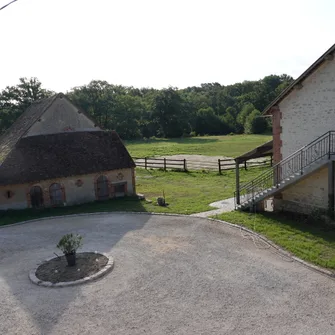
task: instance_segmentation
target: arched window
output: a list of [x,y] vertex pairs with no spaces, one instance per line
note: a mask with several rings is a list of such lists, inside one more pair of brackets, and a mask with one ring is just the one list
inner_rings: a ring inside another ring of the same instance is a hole
[[109,197],[109,190],[108,179],[106,176],[102,175],[98,177],[96,186],[97,188],[97,199],[100,200],[107,200]]
[[43,192],[40,186],[34,186],[30,189],[30,193],[31,205],[33,208],[39,208],[43,207],[44,202],[43,199]]
[[63,205],[64,203],[64,196],[62,186],[58,183],[54,183],[49,187],[50,201],[50,202],[52,206],[56,206]]

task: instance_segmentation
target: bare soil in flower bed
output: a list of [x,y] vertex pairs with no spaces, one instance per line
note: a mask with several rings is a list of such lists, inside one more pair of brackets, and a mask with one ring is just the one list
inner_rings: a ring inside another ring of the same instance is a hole
[[100,271],[108,262],[108,258],[101,254],[93,252],[85,252],[81,253],[76,253],[76,265],[69,267],[66,260],[65,256],[56,257],[42,264],[37,268],[36,273],[37,278],[43,281],[47,281],[53,283],[75,281],[92,275]]

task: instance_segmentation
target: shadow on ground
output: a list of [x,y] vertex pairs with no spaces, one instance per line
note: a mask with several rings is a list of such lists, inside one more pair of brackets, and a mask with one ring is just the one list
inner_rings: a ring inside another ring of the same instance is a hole
[[11,224],[23,221],[37,219],[46,217],[66,215],[85,213],[105,212],[124,211],[128,211],[130,210],[136,212],[146,212],[146,209],[142,206],[143,202],[136,197],[124,197],[126,198],[121,198],[104,201],[99,201],[74,206],[53,208],[35,209],[12,210],[0,211],[0,226]]
[[[28,334],[48,334],[55,331],[54,327],[66,312],[71,314],[71,310],[78,302],[78,298],[85,297],[86,293],[81,289],[86,285],[63,288],[50,288],[40,287],[30,282],[28,275],[30,270],[36,267],[39,263],[47,258],[52,257],[54,252],[61,253],[56,247],[58,241],[64,234],[72,232],[82,234],[84,243],[83,248],[78,251],[98,251],[113,255],[113,248],[128,232],[142,229],[150,217],[149,215],[139,215],[135,222],[126,219],[125,215],[121,214],[99,215],[73,217],[67,222],[67,218],[52,218],[35,222],[28,222],[21,225],[0,227],[0,292],[2,299],[0,318],[0,334],[14,334],[17,330],[17,325],[26,325],[32,328],[26,330]],[[43,212],[46,216],[55,215],[72,214],[79,209],[72,208],[68,210],[52,210]],[[110,210],[109,202],[99,204],[99,211]],[[146,211],[138,201],[136,209],[140,211]],[[24,211],[24,219],[29,213],[32,217],[37,213]],[[114,205],[114,210],[121,210],[123,206]],[[90,206],[84,208],[89,212]],[[16,311],[18,305],[21,312]],[[13,214],[9,217],[13,220]],[[106,244],[106,234],[108,239]]]

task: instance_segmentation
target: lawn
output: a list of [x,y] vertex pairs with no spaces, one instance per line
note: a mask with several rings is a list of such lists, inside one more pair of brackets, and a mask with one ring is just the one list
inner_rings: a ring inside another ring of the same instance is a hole
[[316,224],[309,224],[289,219],[282,214],[266,213],[251,214],[249,213],[234,211],[235,212],[225,213],[215,217],[226,221],[244,226],[268,238],[278,245],[300,258],[304,260],[326,268],[335,269],[335,228],[331,228],[324,225]]
[[[136,198],[131,197],[122,199],[117,199],[104,202],[96,202],[76,206],[36,210],[29,209],[23,210],[13,210],[0,212],[0,225],[4,225],[12,223],[41,217],[85,213],[111,211],[129,211],[158,212],[188,214],[214,209],[207,205],[212,202],[227,198],[232,197],[235,187],[235,176],[234,171],[225,171],[220,175],[213,172],[209,173],[197,172],[179,172],[136,169],[137,193],[143,193],[152,203],[144,201],[140,201]],[[247,171],[242,170],[240,178],[242,182],[252,179],[265,168],[254,168]],[[163,195],[164,190],[166,201],[169,205],[165,207],[156,206],[156,198]]]
[[132,157],[147,157],[182,154],[197,154],[213,156],[218,156],[235,157],[248,151],[272,139],[272,137],[268,135],[227,135],[225,136],[210,136],[185,138],[167,139],[152,139],[137,141],[125,141],[126,146]]

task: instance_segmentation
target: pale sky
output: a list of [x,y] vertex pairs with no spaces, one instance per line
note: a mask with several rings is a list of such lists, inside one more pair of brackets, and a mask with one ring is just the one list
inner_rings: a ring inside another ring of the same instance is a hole
[[[19,77],[37,77],[46,89],[65,92],[75,86],[87,84],[93,79],[106,80],[111,83],[129,86],[159,88],[173,86],[181,88],[213,82],[226,85],[247,80],[257,80],[269,74],[288,74],[296,78],[335,42],[334,26],[335,0],[147,0],[19,0],[0,12],[0,90],[9,85],[17,85]],[[0,0],[1,7],[11,0]]]

